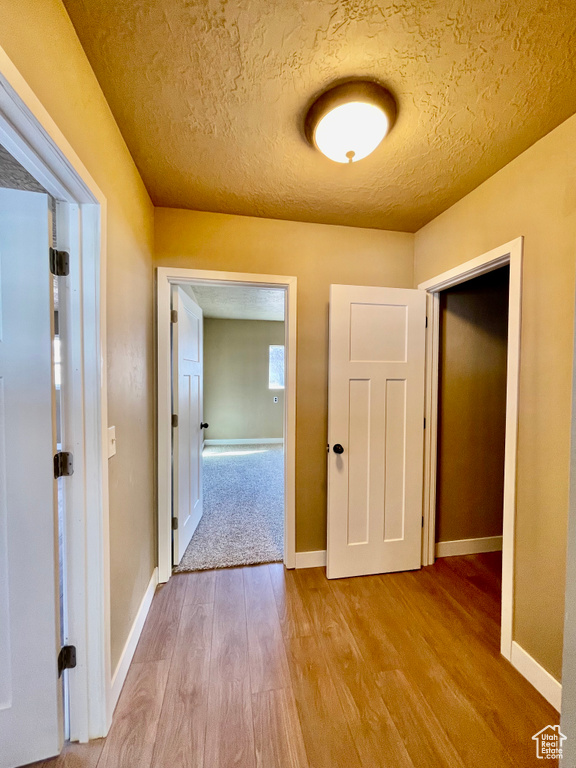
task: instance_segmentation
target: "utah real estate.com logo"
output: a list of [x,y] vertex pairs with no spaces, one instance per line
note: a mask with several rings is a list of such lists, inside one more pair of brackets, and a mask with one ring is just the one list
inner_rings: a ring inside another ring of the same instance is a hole
[[562,744],[567,738],[560,730],[560,725],[552,726],[548,725],[533,736],[532,738],[536,743],[536,755],[538,759],[562,759]]

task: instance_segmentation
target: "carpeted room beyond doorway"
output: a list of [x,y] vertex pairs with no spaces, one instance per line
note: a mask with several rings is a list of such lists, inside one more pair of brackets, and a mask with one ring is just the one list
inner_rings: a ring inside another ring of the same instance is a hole
[[203,478],[204,514],[179,565],[174,569],[178,572],[201,570],[282,561],[284,530],[284,481],[283,446],[279,444],[255,444],[206,446],[203,453]]

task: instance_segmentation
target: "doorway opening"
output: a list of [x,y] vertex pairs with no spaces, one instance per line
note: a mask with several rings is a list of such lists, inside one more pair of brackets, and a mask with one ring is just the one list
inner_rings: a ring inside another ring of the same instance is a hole
[[[521,650],[512,640],[513,612],[514,533],[515,522],[522,258],[523,240],[519,238],[418,285],[427,292],[426,405],[422,565],[433,565],[437,555],[456,554],[465,546],[478,553],[490,549],[498,551],[500,544],[499,498],[502,510],[501,534],[502,538],[500,652],[513,663]],[[475,369],[473,384],[456,371],[450,384],[445,373],[440,377],[442,353],[448,354],[453,341],[455,349],[462,345],[460,363],[466,375]],[[451,511],[447,495],[450,484],[457,498],[459,485],[466,496],[469,509],[464,515],[461,510]],[[481,440],[497,454],[479,459],[473,444]],[[490,318],[481,299],[481,292],[492,296],[498,307]],[[490,515],[477,515],[478,508],[483,509],[483,494],[492,499]],[[450,470],[439,451],[452,452],[455,465]],[[491,386],[495,402],[483,401],[482,387]],[[477,335],[473,353],[469,347],[475,325],[486,326]],[[466,430],[474,432],[462,449],[462,434]],[[488,351],[499,360],[494,366],[485,359]],[[502,368],[504,328],[505,332],[506,371]],[[448,317],[448,305],[454,309],[459,306],[460,317],[454,312]],[[487,554],[486,561],[498,560],[498,555]],[[450,322],[454,340],[446,338]],[[499,569],[497,561],[492,575],[497,579]],[[473,323],[470,318],[472,303],[476,317]],[[504,433],[503,464],[502,470],[502,428]],[[476,291],[473,281],[482,276]],[[451,294],[445,292],[455,287],[460,288]],[[443,505],[437,520],[437,506]],[[497,484],[486,491],[486,484]],[[461,539],[451,538],[458,531]],[[441,402],[443,385],[445,402]],[[459,440],[461,453],[456,454]],[[449,409],[442,413],[443,403]],[[507,306],[504,298],[507,286]]]
[[158,308],[158,391],[159,581],[168,581],[173,569],[182,571],[279,561],[294,568],[295,546],[295,409],[296,279],[291,277],[159,268],[157,274]]
[[[105,701],[97,698],[107,682],[101,666],[94,666],[78,627],[87,625],[84,587],[75,583],[83,570],[87,589],[98,574],[88,573],[77,540],[87,527],[83,491],[88,480],[99,483],[94,507],[100,512],[100,465],[85,443],[95,437],[97,450],[99,434],[85,427],[84,407],[94,407],[87,387],[93,381],[97,389],[100,369],[91,367],[96,352],[100,358],[98,338],[85,339],[88,322],[99,315],[99,304],[90,306],[90,291],[82,283],[82,273],[90,273],[91,253],[81,253],[80,228],[84,223],[85,245],[96,233],[91,203],[82,212],[52,174],[39,172],[47,150],[54,159],[54,147],[44,145],[44,133],[35,152],[15,131],[4,124],[0,92],[0,399],[0,643],[2,666],[0,689],[0,741],[3,745],[0,765],[17,765],[55,756],[65,740],[87,738],[93,728],[98,735],[106,731]],[[94,704],[93,719],[83,718],[90,693]],[[89,691],[85,673],[90,670],[99,674]],[[30,141],[37,127],[24,111]],[[94,649],[103,650],[106,638],[94,635]]]
[[173,519],[179,521],[173,539],[173,562],[176,571],[182,572],[283,561],[284,550],[284,474],[283,470],[285,403],[284,393],[285,383],[285,292],[281,289],[254,286],[206,285],[191,283],[172,286],[172,311],[178,306],[178,322],[172,324],[172,397],[174,421],[173,434]]
[[506,391],[510,268],[505,266],[441,291],[439,299],[439,323],[435,556],[442,559],[436,567],[453,578],[447,581],[457,599],[462,593],[478,602],[493,622],[495,647],[499,646],[500,632],[504,474],[506,430]]

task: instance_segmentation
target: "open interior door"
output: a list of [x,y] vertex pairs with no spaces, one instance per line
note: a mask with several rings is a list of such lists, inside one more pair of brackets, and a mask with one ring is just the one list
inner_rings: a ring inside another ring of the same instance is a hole
[[172,383],[173,413],[178,417],[177,425],[173,429],[173,562],[175,566],[179,563],[202,516],[203,511],[202,494],[202,449],[203,387],[203,311],[180,286],[174,286],[172,294],[172,309],[176,311],[177,322],[172,323]]
[[53,310],[49,252],[48,198],[46,194],[2,189],[0,193],[0,768],[13,768],[59,754],[62,742],[61,701],[57,665],[59,646],[57,543],[55,504],[53,398],[51,316]]
[[424,390],[426,294],[422,291],[391,288],[332,285],[330,296],[329,349],[328,480],[328,522],[327,577],[334,578],[416,569],[421,565]]

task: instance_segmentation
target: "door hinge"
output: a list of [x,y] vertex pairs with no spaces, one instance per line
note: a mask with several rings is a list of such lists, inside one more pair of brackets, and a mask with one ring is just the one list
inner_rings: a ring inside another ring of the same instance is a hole
[[177,323],[178,321],[178,314],[177,310],[171,310],[171,322],[173,323]]
[[52,274],[56,276],[68,276],[70,271],[70,260],[69,253],[65,251],[61,251],[53,248],[49,248],[50,262],[50,269]]
[[422,515],[422,528],[424,528],[424,518]]
[[426,428],[426,418],[424,418],[423,422],[423,426],[425,430]]
[[71,669],[75,668],[77,664],[76,651],[76,647],[72,645],[68,645],[62,647],[58,656],[58,676],[60,677],[65,669]]
[[176,517],[172,517],[172,528],[173,530],[177,530],[178,528],[178,518]]
[[428,318],[426,315],[425,324],[426,329],[428,326]]
[[172,414],[171,420],[171,424],[173,428],[178,427],[178,414]]
[[73,474],[74,470],[73,463],[73,454],[68,452],[59,452],[54,455],[54,477],[56,478],[74,475]]

